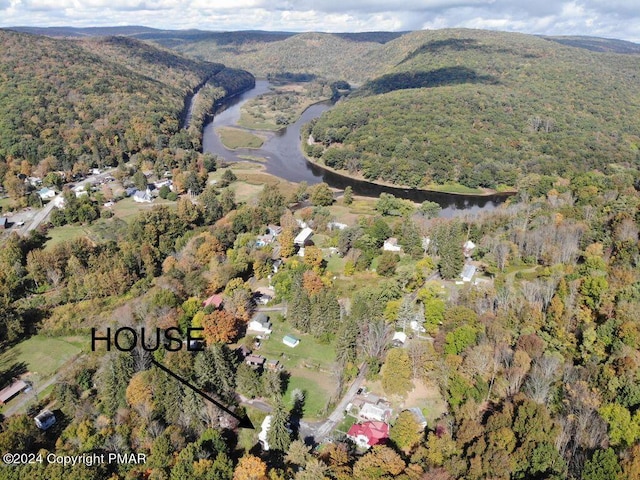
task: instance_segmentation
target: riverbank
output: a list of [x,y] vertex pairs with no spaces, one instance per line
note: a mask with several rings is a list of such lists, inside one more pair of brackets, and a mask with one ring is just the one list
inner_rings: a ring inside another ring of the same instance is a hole
[[401,192],[412,191],[426,193],[456,195],[463,197],[475,198],[480,197],[508,197],[516,194],[517,190],[498,191],[493,189],[485,188],[481,188],[473,189],[460,184],[455,184],[435,185],[431,188],[421,188],[399,185],[388,182],[366,179],[362,174],[352,174],[343,170],[338,170],[318,162],[306,154],[302,147],[302,155],[308,164],[314,168],[320,169],[333,175],[341,177],[346,180],[350,180],[369,184],[390,189],[396,189]]

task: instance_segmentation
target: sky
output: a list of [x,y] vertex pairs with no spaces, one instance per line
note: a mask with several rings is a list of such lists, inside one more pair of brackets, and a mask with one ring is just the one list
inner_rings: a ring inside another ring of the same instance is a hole
[[66,26],[85,27],[96,26],[141,25],[164,29],[198,29],[219,31],[244,30],[350,32],[373,31],[398,31],[455,27],[474,28],[551,35],[589,35],[640,42],[640,1],[635,0],[349,0],[0,0],[0,26]]

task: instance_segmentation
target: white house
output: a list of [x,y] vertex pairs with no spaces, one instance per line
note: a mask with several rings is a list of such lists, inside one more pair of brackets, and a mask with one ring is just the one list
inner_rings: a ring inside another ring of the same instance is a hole
[[398,343],[402,345],[406,343],[407,337],[406,333],[400,331],[396,331],[393,336],[392,339],[392,343]]
[[272,325],[267,315],[263,313],[259,313],[253,317],[247,326],[247,330],[259,333],[268,335],[272,333]]
[[53,190],[46,187],[44,187],[38,191],[38,194],[42,200],[48,200],[53,198],[56,196],[56,192]]
[[299,246],[302,247],[308,242],[311,237],[313,233],[312,229],[308,227],[304,227],[301,231],[294,239],[294,244]]
[[392,412],[391,408],[386,408],[370,403],[365,403],[360,410],[359,415],[362,419],[368,420],[385,422],[388,421],[391,416]]
[[383,250],[386,251],[398,252],[401,251],[401,247],[398,243],[398,239],[394,237],[392,237],[384,241],[383,246]]

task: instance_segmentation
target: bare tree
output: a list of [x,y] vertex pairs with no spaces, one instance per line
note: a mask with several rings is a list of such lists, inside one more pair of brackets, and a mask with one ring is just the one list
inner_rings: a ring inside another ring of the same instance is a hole
[[551,389],[551,387],[557,378],[562,360],[560,356],[546,354],[534,362],[527,378],[524,389],[525,393],[535,402],[546,405]]

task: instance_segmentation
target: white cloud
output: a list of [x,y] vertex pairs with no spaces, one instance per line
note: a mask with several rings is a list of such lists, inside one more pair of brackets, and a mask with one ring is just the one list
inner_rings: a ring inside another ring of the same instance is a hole
[[298,31],[336,31],[409,30],[423,28],[470,27],[555,35],[593,35],[640,41],[640,3],[635,0],[568,0],[546,1],[524,0],[406,0],[399,2],[388,0],[119,0],[0,0],[0,26],[24,25],[45,26],[71,25],[76,26],[100,26],[134,24],[160,28],[226,30],[252,29]]

